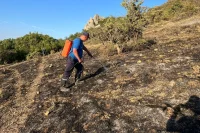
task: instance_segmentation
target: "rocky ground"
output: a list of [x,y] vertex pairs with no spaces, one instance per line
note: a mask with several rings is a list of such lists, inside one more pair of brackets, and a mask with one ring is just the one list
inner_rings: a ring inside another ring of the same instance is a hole
[[99,56],[92,60],[86,58],[84,65],[85,69],[80,84],[76,86],[73,83],[73,75],[71,78],[72,86],[70,90],[65,92],[60,91],[60,80],[65,68],[65,61],[58,53],[44,57],[12,65],[2,66],[0,68],[0,132],[5,133],[80,133],[112,133],[166,133],[171,132],[194,133],[200,132],[200,55],[200,28],[199,17],[177,22],[163,22],[159,24],[148,27],[144,33],[145,38],[156,40],[157,43],[147,48],[140,51],[134,51],[104,58]]

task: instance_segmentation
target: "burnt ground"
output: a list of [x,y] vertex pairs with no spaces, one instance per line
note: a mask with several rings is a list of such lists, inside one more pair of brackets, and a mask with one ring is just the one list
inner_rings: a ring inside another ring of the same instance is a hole
[[2,66],[0,70],[0,132],[5,133],[80,133],[112,133],[166,133],[171,132],[192,133],[196,133],[200,132],[200,81],[200,55],[200,28],[199,23],[190,23],[192,19],[182,21],[151,26],[145,31],[144,37],[150,39],[155,39],[157,43],[147,49],[143,49],[139,51],[134,51],[104,58],[99,56],[96,60],[86,59],[84,64],[85,68],[80,84],[77,86],[73,85],[74,72],[71,78],[72,86],[70,91],[64,92],[60,91],[60,80],[65,68],[65,61],[58,53],[44,57],[12,65]]

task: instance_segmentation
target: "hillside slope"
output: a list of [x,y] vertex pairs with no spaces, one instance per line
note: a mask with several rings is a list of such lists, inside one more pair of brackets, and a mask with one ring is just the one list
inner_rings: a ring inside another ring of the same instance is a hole
[[[65,67],[65,60],[61,58],[58,53],[41,58],[12,65],[4,66],[0,67],[0,132],[5,133],[12,133],[16,132],[27,133],[73,133],[86,132],[90,133],[97,132],[107,133],[116,132],[124,133],[135,132],[153,133],[160,132],[200,132],[199,118],[200,108],[200,81],[200,28],[199,15],[189,19],[176,22],[164,22],[149,26],[144,33],[145,38],[152,39],[156,39],[157,43],[148,49],[105,58],[97,57],[100,61],[87,59],[87,55],[85,62],[85,70],[81,84],[77,86],[72,86],[69,92],[60,92],[60,79]],[[101,63],[106,65],[102,67]]]

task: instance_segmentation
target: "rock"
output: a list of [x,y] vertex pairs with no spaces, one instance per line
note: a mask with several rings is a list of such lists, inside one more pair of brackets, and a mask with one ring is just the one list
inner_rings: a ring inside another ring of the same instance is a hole
[[84,30],[87,30],[91,28],[95,28],[100,26],[99,23],[100,19],[101,20],[105,18],[101,17],[97,14],[92,18],[90,18],[90,19],[86,25],[85,24]]
[[104,81],[100,79],[98,79],[97,82],[98,84],[102,84]]
[[139,60],[137,62],[138,64],[142,62],[143,61]]
[[193,73],[195,74],[199,74],[200,72],[200,66],[197,65],[192,67],[193,69]]
[[90,98],[88,97],[83,96],[80,100],[79,102],[79,106],[80,104],[82,107],[83,104],[92,102]]
[[154,49],[154,51],[158,51],[158,49]]
[[2,92],[3,92],[1,87],[0,90],[0,97],[2,97]]
[[44,111],[44,115],[47,116],[48,116],[49,112],[49,111],[48,109],[45,113]]
[[69,88],[61,87],[60,86],[60,91],[63,92],[69,92],[71,90]]
[[172,81],[170,81],[169,85],[170,87],[174,87],[176,83],[173,79]]
[[136,71],[136,69],[135,65],[130,66],[126,67],[128,68],[127,72],[128,71],[132,73]]

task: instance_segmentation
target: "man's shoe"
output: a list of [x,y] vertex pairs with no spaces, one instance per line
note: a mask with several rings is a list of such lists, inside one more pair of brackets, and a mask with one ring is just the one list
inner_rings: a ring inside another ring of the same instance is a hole
[[61,86],[64,87],[68,88],[70,85],[70,83],[68,79],[63,79],[62,77],[61,82]]
[[75,82],[75,84],[76,86],[80,84],[81,80],[80,82],[80,79],[77,79]]

